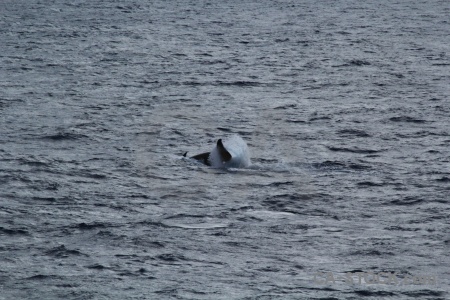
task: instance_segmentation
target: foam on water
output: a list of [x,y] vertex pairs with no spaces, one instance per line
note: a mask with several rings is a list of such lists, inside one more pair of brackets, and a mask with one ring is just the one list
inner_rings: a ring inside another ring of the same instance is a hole
[[229,162],[222,162],[222,160],[219,151],[216,146],[212,149],[210,156],[210,162],[212,167],[217,168],[244,168],[250,166],[251,163],[250,158],[250,153],[247,145],[245,141],[238,135],[234,135],[222,142],[228,152],[231,154],[232,158]]

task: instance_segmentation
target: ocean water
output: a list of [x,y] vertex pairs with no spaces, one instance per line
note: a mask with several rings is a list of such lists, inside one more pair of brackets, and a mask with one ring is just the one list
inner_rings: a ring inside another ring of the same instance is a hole
[[[1,0],[0,5],[0,299],[450,299],[450,279],[450,125],[450,6],[447,0],[406,1],[227,1]],[[181,157],[186,150],[192,155],[210,150],[219,138],[240,135],[250,147],[252,166],[241,169],[214,169]]]

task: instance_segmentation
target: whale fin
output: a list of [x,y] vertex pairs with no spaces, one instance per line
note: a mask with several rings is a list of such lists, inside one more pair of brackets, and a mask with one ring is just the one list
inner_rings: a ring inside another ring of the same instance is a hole
[[[229,139],[225,141],[229,150],[226,149],[223,143],[222,139],[218,139],[216,144],[212,151],[203,153],[190,157],[208,166],[211,166],[215,168],[239,168],[246,167],[250,165],[250,160],[248,148],[246,143],[238,136],[234,136]],[[186,157],[187,155],[187,151],[183,156]]]
[[222,142],[222,139],[219,139],[217,142],[217,148],[219,151],[219,153],[223,162],[227,162],[231,160],[232,159],[232,155],[226,150]]
[[191,157],[192,158],[199,161],[208,166],[210,166],[211,165],[209,160],[210,154],[210,152],[206,152],[206,153],[199,154]]

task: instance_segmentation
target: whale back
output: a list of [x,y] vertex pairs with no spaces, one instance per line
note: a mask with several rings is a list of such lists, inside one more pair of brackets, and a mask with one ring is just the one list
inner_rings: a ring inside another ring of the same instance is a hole
[[[199,154],[191,157],[192,158],[199,161],[204,164],[209,166],[211,165],[209,160],[210,154],[210,152],[206,152],[206,153]],[[184,156],[186,156],[187,153],[186,152]]]

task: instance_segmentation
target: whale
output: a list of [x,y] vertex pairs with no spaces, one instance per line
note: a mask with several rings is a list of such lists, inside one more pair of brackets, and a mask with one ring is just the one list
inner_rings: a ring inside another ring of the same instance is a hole
[[[231,154],[227,151],[223,143],[222,139],[219,139],[216,144],[216,147],[219,159],[223,165],[224,164],[228,162],[232,159],[232,158]],[[195,155],[191,157],[190,158],[198,161],[208,166],[212,166],[212,159],[210,159],[210,158],[212,151],[211,152],[207,152]],[[185,158],[187,155],[187,151],[184,155]]]
[[[240,137],[236,135],[226,140],[218,139],[213,149],[209,152],[202,153],[189,157],[208,166],[216,168],[242,168],[247,167],[251,164],[250,160],[250,156],[247,144],[246,145],[245,141]],[[187,152],[182,156],[187,157]]]

